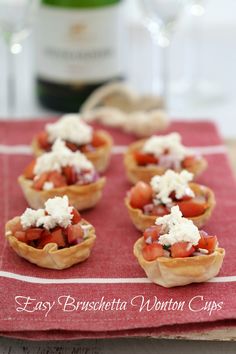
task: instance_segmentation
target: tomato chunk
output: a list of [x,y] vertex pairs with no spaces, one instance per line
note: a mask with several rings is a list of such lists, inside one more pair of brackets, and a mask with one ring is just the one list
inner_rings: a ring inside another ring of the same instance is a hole
[[72,220],[72,224],[76,224],[82,219],[80,214],[78,210],[75,208],[73,208],[72,215],[73,215]]
[[18,240],[22,242],[27,243],[26,234],[24,231],[16,231],[14,234],[14,235]]
[[196,160],[196,157],[194,156],[187,156],[182,162],[183,169],[184,168],[188,168],[193,166]]
[[65,176],[64,176],[60,173],[57,171],[53,171],[49,173],[48,177],[48,181],[52,183],[53,183],[54,187],[54,188],[58,188],[63,187],[67,185]]
[[36,160],[35,159],[31,161],[24,170],[23,174],[26,179],[33,179],[35,175],[34,173],[34,169],[36,162]]
[[104,139],[101,137],[99,133],[95,132],[94,133],[92,139],[92,140],[91,144],[95,147],[99,147],[104,145],[105,143]]
[[49,173],[47,172],[45,172],[41,174],[37,179],[33,181],[33,188],[37,190],[42,190],[44,184],[48,179]]
[[50,232],[46,230],[45,230],[38,245],[38,248],[43,248],[46,244],[51,243],[55,243],[59,246],[57,247],[65,247],[66,245],[65,238],[64,240],[63,232],[61,228],[57,228]]
[[69,225],[67,229],[67,232],[68,242],[70,245],[77,244],[79,240],[81,240],[83,238],[84,232],[80,224],[77,224],[73,225]]
[[150,238],[152,242],[155,241],[157,241],[159,239],[161,228],[162,227],[158,225],[154,225],[149,227],[144,231],[143,236],[145,241],[149,239]]
[[192,201],[179,201],[181,202],[176,202],[180,209],[184,217],[195,217],[203,214],[206,210],[208,206],[207,203],[199,203]]
[[146,245],[144,246],[142,252],[144,258],[148,261],[152,261],[159,257],[162,257],[164,254],[164,250],[161,244],[156,243],[152,243],[154,244]]
[[179,242],[174,244],[170,247],[171,255],[174,258],[182,258],[187,257],[191,255],[195,252],[195,248],[188,242]]
[[47,150],[49,149],[51,145],[48,140],[48,135],[46,131],[41,131],[43,132],[40,132],[37,136],[38,143],[42,149]]
[[201,235],[201,237],[197,246],[197,248],[200,248],[208,250],[209,254],[210,253],[214,252],[215,249],[217,244],[217,238],[216,236],[204,235],[202,234],[204,233],[200,233]]
[[43,231],[43,229],[39,228],[31,228],[27,229],[25,233],[26,233],[26,237],[27,241],[29,241],[36,240],[40,238]]
[[152,210],[151,215],[156,216],[163,216],[169,214],[169,211],[165,205],[154,205],[153,209]]
[[145,166],[149,164],[156,164],[158,163],[158,159],[152,154],[147,154],[141,152],[141,151],[138,151],[134,152],[134,157],[138,165],[143,166]]
[[176,193],[174,191],[168,196],[174,201],[188,201],[192,199],[193,199],[193,197],[187,194],[184,195],[181,199],[177,199],[176,197]]
[[74,167],[69,165],[67,166],[66,166],[62,169],[63,173],[64,174],[68,185],[75,184],[77,181],[77,174]]
[[130,193],[130,205],[134,208],[138,208],[142,209],[145,205],[150,203],[152,200],[152,189],[150,185],[144,182],[140,181],[135,185],[135,186],[131,188]]

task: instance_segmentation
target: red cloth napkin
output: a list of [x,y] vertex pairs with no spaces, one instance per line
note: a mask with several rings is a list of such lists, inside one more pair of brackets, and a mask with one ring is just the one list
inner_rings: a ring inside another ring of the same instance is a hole
[[[226,156],[223,152],[216,152],[206,155],[209,165],[207,171],[198,179],[199,183],[206,184],[216,192],[217,206],[211,219],[204,229],[209,233],[217,235],[221,246],[226,249],[226,255],[221,272],[214,282],[203,283],[168,289],[147,282],[145,274],[138,264],[132,252],[134,242],[140,235],[130,221],[123,200],[130,185],[126,178],[121,154],[113,154],[110,166],[106,173],[107,181],[102,200],[94,209],[82,213],[83,217],[95,226],[97,235],[96,243],[89,260],[66,270],[56,271],[40,268],[17,256],[10,248],[4,238],[4,225],[7,220],[22,213],[27,205],[16,180],[32,157],[19,151],[12,153],[8,146],[30,144],[33,135],[43,128],[45,121],[0,122],[1,193],[2,199],[0,214],[2,233],[0,241],[0,335],[34,339],[57,339],[132,336],[151,336],[177,334],[195,331],[217,329],[236,325],[236,266],[234,244],[236,225],[236,184]],[[208,122],[174,122],[168,131],[177,131],[182,134],[184,145],[204,147],[223,145],[214,125]],[[126,145],[135,140],[133,136],[122,133],[114,129],[108,129],[113,136],[115,145]]]

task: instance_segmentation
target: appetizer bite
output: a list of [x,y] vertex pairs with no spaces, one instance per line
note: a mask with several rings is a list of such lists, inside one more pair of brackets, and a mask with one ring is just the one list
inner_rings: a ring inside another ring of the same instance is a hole
[[17,254],[32,263],[44,268],[55,269],[64,269],[81,262],[85,260],[89,257],[92,248],[96,239],[95,230],[92,225],[82,218],[79,213],[74,207],[70,206],[67,196],[63,196],[47,200],[44,209],[35,210],[27,208],[23,214],[7,222],[5,229],[5,235],[10,245]]
[[204,282],[214,277],[219,273],[225,253],[224,249],[218,247],[217,237],[210,235],[203,231],[199,231],[192,221],[183,217],[179,207],[176,206],[171,209],[171,213],[156,220],[156,224],[145,230],[142,237],[137,240],[134,246],[134,253],[140,265],[144,270],[147,276],[151,281],[164,287],[169,287],[180,286],[192,283],[197,283]]
[[37,136],[33,139],[32,146],[35,155],[38,156],[46,152],[51,151],[53,143],[59,138],[65,141],[67,147],[74,152],[79,151],[85,154],[88,159],[92,162],[98,172],[104,172],[109,164],[111,153],[112,143],[113,145],[112,137],[105,130],[96,130],[82,121],[78,114],[68,114],[65,115],[55,123],[47,124],[46,123],[45,130],[37,134]]
[[127,193],[127,197],[125,199],[125,204],[128,210],[130,218],[138,230],[143,231],[148,227],[154,224],[157,217],[161,217],[170,213],[172,207],[178,205],[184,217],[191,219],[196,226],[200,228],[205,224],[210,217],[215,206],[215,199],[213,191],[208,187],[195,183],[191,182],[193,178],[193,174],[185,170],[178,173],[168,169],[163,176],[155,175],[148,184],[147,183],[140,181]]
[[186,169],[194,175],[195,177],[202,173],[207,167],[207,161],[202,157],[196,154],[181,144],[181,136],[177,133],[172,133],[165,136],[153,136],[145,140],[140,140],[130,145],[125,155],[124,161],[127,175],[129,181],[134,184],[139,181],[149,182],[152,177],[156,175],[163,175],[167,169],[171,169],[179,173],[182,169]]
[[58,139],[54,144],[51,151],[40,156],[31,162],[26,168],[23,173],[18,179],[24,195],[30,207],[35,209],[42,208],[47,199],[57,196],[67,195],[71,204],[79,210],[83,210],[89,208],[94,207],[100,199],[102,195],[102,191],[105,184],[105,177],[100,177],[92,164],[80,151],[73,152],[68,148],[62,140]]

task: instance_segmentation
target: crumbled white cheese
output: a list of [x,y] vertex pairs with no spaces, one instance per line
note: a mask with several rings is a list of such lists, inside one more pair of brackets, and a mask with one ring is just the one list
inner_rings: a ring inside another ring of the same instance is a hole
[[23,228],[24,229],[26,229],[33,226],[36,226],[37,220],[45,215],[45,213],[44,209],[32,210],[34,209],[29,208],[28,207],[22,215],[21,214],[20,221]]
[[200,238],[200,234],[198,228],[194,225],[192,221],[183,217],[181,212],[178,206],[176,206],[171,208],[171,213],[162,217],[156,218],[156,225],[162,225],[162,229],[165,233],[160,236],[158,242],[163,245],[169,246],[174,244],[178,242],[188,242],[194,245],[198,244]]
[[48,134],[49,142],[54,142],[58,138],[74,143],[78,145],[83,145],[92,142],[93,129],[83,121],[81,119],[79,114],[66,114],[60,119],[55,123],[49,124],[46,125],[46,130]]
[[86,157],[86,156],[79,151],[74,152],[70,150],[70,149],[66,147],[65,142],[58,138],[53,145],[51,151],[40,156],[36,159],[36,163],[34,169],[34,174],[37,176],[41,175],[42,173],[55,170],[61,172],[62,167],[69,165],[74,167],[78,174],[82,170],[89,170],[94,171],[94,167],[90,161]]
[[54,184],[51,182],[47,182],[49,181],[45,182],[43,185],[43,188],[41,189],[46,190],[50,190],[54,188]]
[[90,224],[83,225],[82,223],[81,227],[83,231],[83,238],[84,238],[88,237],[90,232],[92,228],[92,225]]
[[208,254],[210,252],[206,249],[198,248],[199,252],[204,254]]
[[58,226],[65,228],[71,224],[73,207],[69,206],[69,201],[67,195],[62,197],[55,197],[47,200],[45,204],[45,209],[41,209],[35,210],[27,208],[20,218],[21,223],[23,228],[26,229],[32,227],[42,227],[48,230]]
[[58,224],[55,219],[51,216],[49,215],[45,215],[44,213],[44,216],[40,217],[37,221],[36,223],[36,227],[42,227],[48,230],[52,229],[58,225]]
[[185,194],[191,197],[195,196],[193,191],[189,188],[188,184],[193,178],[193,174],[188,172],[187,170],[184,170],[179,173],[177,173],[172,170],[167,170],[164,175],[161,176],[157,175],[152,178],[150,183],[154,194],[153,202],[157,205],[161,203],[168,204],[172,202],[172,200],[170,197],[171,192],[175,192],[176,199],[181,199]]
[[[190,154],[190,150],[181,144],[181,138],[180,134],[176,133],[172,133],[164,136],[153,136],[148,139],[145,143],[142,149],[143,153],[149,153],[153,154],[158,158],[164,160],[159,162],[160,164],[169,166],[170,162],[182,161],[186,156]],[[168,150],[168,154],[166,153]]]

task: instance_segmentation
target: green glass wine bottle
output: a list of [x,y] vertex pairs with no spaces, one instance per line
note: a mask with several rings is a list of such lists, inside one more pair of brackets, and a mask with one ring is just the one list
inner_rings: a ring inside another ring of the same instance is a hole
[[110,81],[119,79],[124,77],[122,58],[122,50],[124,23],[123,22],[123,0],[41,0],[36,31],[36,71],[37,79],[36,83],[39,102],[44,106],[58,111],[69,112],[77,111],[81,105],[91,92],[101,85]]

